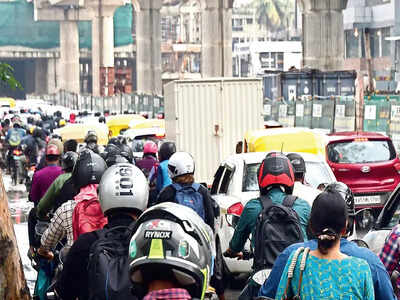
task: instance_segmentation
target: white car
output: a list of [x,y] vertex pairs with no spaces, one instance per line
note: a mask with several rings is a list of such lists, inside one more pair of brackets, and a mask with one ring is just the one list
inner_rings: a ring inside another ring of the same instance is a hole
[[[228,247],[234,232],[234,227],[237,223],[244,206],[250,200],[259,196],[259,189],[257,175],[258,167],[267,154],[262,152],[256,152],[254,153],[248,153],[231,155],[221,163],[215,174],[211,190],[211,194],[220,207],[221,215],[217,222],[216,239],[217,255],[221,255]],[[321,184],[328,184],[336,181],[336,178],[323,157],[306,153],[299,153],[304,159],[306,163],[306,173],[305,178],[306,182],[312,186],[314,191]],[[252,260],[247,261],[228,258],[223,257],[225,272],[232,275],[251,272]],[[244,247],[248,250],[250,246],[249,240]]]
[[364,236],[362,240],[367,244],[368,248],[378,255],[381,251],[385,242],[389,235],[393,227],[400,223],[400,185],[398,185],[394,191],[390,195],[384,207],[376,220],[372,224],[372,229]]

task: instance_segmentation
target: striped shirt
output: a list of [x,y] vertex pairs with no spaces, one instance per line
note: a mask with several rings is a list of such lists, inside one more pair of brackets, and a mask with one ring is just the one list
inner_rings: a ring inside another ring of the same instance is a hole
[[70,200],[63,204],[56,210],[49,226],[46,230],[42,236],[41,241],[42,248],[50,251],[54,249],[59,241],[60,241],[65,237],[67,237],[67,246],[72,246],[74,241],[73,236],[72,215],[77,202],[74,200]]

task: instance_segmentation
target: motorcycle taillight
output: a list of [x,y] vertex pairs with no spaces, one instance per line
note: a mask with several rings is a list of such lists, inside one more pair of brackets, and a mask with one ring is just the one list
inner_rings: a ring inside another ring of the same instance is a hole
[[20,150],[16,149],[13,150],[13,155],[20,156],[22,153]]

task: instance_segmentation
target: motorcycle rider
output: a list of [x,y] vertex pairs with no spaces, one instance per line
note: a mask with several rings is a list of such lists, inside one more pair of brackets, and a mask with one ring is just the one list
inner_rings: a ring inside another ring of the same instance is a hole
[[295,180],[292,194],[301,198],[307,201],[311,205],[316,197],[321,193],[321,190],[315,189],[310,186],[306,184],[305,180],[306,166],[305,162],[303,158],[300,154],[296,153],[286,154],[293,167]]
[[164,142],[160,147],[158,155],[160,164],[159,165],[157,169],[157,176],[156,187],[157,193],[160,193],[163,188],[171,184],[172,182],[168,172],[168,161],[171,156],[176,152],[176,148],[175,143],[171,142]]
[[[108,218],[108,224],[104,227],[107,230],[121,226],[128,226],[137,219],[147,206],[148,194],[148,185],[144,174],[136,167],[131,164],[122,163],[112,166],[105,172],[99,185],[99,200],[103,212]],[[81,235],[74,243],[69,252],[60,277],[56,285],[56,291],[63,300],[88,299],[89,293],[89,276],[94,276],[97,274],[88,274],[88,268],[89,256],[92,245],[99,239],[99,230]],[[122,183],[128,174],[132,184],[129,194],[124,195],[120,192],[125,192],[126,188]],[[117,182],[121,184],[114,184]]]
[[96,131],[92,130],[89,130],[86,135],[84,140],[85,144],[85,148],[89,149],[98,154],[102,152],[97,143],[98,143],[98,137]]
[[13,154],[13,150],[20,145],[20,144],[22,140],[25,135],[25,131],[26,130],[22,129],[20,121],[17,118],[13,124],[13,128],[10,128],[7,132],[5,139],[6,144],[8,144],[7,166],[7,167],[10,173],[11,171]]
[[62,188],[65,182],[71,177],[73,169],[78,158],[78,153],[70,151],[62,155],[61,162],[62,169],[64,173],[58,176],[54,181],[45,194],[40,200],[37,209],[36,213],[38,218],[43,220],[47,219],[47,215],[51,210],[55,210],[63,203],[57,203],[57,199]]
[[194,184],[194,178],[195,164],[193,158],[189,153],[183,152],[175,152],[170,158],[168,162],[169,177],[172,178],[173,183],[164,188],[158,196],[156,201],[157,203],[170,202],[174,202],[180,204],[177,195],[180,189],[187,187],[191,187],[196,190],[195,192],[200,194],[203,202],[198,204],[192,202],[192,208],[198,212],[208,226],[214,230],[215,215],[214,206],[215,208],[214,202],[207,188],[199,184]]
[[[292,167],[287,157],[280,153],[272,152],[267,155],[260,167],[258,174],[258,180],[260,191],[260,195],[266,195],[276,204],[282,204],[286,196],[292,194],[294,183],[294,177],[292,171]],[[242,258],[244,246],[251,233],[253,238],[257,219],[262,209],[261,198],[256,198],[247,202],[240,217],[238,224],[235,229],[234,234],[229,244],[229,248],[225,251],[224,255],[235,257]],[[304,238],[307,239],[307,227],[311,209],[310,205],[304,199],[297,198],[293,206],[300,220],[301,225]],[[284,165],[289,165],[290,171],[283,168]],[[252,237],[251,243],[253,249],[255,243]],[[293,175],[288,176],[287,172],[289,172]],[[277,170],[273,173],[271,170]]]
[[136,166],[143,171],[143,172],[148,179],[149,177],[150,172],[154,166],[158,165],[157,155],[158,149],[157,144],[152,141],[148,141],[144,143],[143,152],[143,158],[139,160],[136,161]]
[[[397,299],[394,294],[392,285],[388,274],[384,266],[377,255],[367,248],[357,246],[357,244],[349,241],[344,237],[349,235],[353,227],[348,225],[346,235],[340,239],[340,251],[346,255],[361,258],[367,261],[370,267],[374,286],[375,298],[377,300],[393,300]],[[317,248],[317,243],[316,239],[311,239],[311,240],[301,243],[294,244],[285,249],[278,257],[275,262],[272,270],[268,278],[260,289],[259,296],[275,298],[278,286],[286,264],[291,254],[300,247],[307,247],[312,250]],[[354,215],[354,198],[353,194],[348,186],[340,182],[330,183],[326,188],[327,191],[334,190],[340,193],[346,202],[349,215]]]
[[79,188],[79,193],[72,199],[62,204],[55,212],[49,226],[41,237],[41,246],[38,251],[43,257],[52,257],[51,251],[55,248],[58,242],[65,237],[67,238],[67,246],[71,246],[74,242],[73,233],[72,214],[73,216],[74,209],[78,201],[97,198],[97,186],[101,178],[107,167],[103,159],[98,155],[90,150],[86,149],[80,153],[73,169],[71,177],[75,187]]
[[38,247],[37,243],[35,239],[35,227],[37,223],[36,212],[36,208],[39,201],[44,195],[48,189],[57,177],[63,173],[62,169],[59,165],[59,158],[61,154],[57,146],[51,144],[46,147],[46,158],[47,166],[41,170],[34,173],[32,180],[32,186],[29,195],[29,201],[33,202],[35,207],[31,209],[28,218],[28,232],[30,247],[30,253],[34,252],[34,249]]
[[[144,285],[147,291],[144,300],[168,299],[188,300],[193,299],[203,299],[205,293],[208,286],[212,267],[212,231],[192,209],[173,203],[163,203],[152,207],[144,212],[136,223],[137,229],[130,242],[129,257],[132,261],[129,268],[131,283]],[[171,233],[168,239],[157,239],[152,237],[152,233],[164,232],[167,236]],[[186,230],[187,226],[190,230]]]

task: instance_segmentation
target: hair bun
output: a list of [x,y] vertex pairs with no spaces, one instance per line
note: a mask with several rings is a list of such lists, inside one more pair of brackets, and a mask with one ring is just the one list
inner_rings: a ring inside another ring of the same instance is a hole
[[338,235],[333,229],[329,228],[324,228],[321,233],[317,235],[318,240],[335,240],[338,236]]

